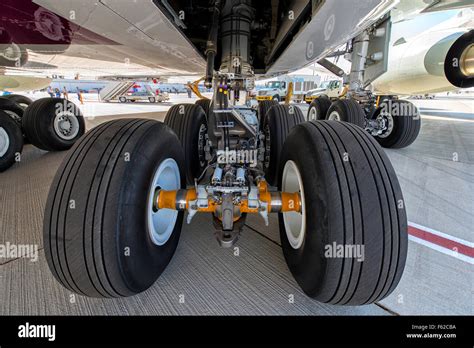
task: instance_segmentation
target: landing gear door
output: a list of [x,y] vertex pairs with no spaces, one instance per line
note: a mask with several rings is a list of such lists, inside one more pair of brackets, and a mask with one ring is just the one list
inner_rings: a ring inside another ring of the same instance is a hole
[[392,25],[390,15],[386,19],[379,23],[371,33],[370,36],[367,59],[366,68],[364,75],[364,87],[366,87],[373,81],[387,71],[388,65],[389,46],[391,35],[391,27]]

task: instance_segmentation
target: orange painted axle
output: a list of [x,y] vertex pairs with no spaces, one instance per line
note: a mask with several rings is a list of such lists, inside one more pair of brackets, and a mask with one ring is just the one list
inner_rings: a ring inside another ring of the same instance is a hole
[[[266,182],[262,181],[258,185],[260,201],[266,203],[268,212],[289,212],[293,211],[298,212],[301,210],[301,202],[299,193],[275,192],[269,192]],[[195,201],[197,198],[196,190],[194,188],[187,190],[175,190],[173,191],[159,190],[155,192],[154,205],[157,209],[162,209],[185,210],[189,209],[190,202]],[[238,203],[241,213],[258,213],[260,208],[249,207],[249,203],[247,199],[243,199]],[[200,212],[209,212],[214,213],[219,204],[209,198],[207,207],[198,207],[196,210]]]

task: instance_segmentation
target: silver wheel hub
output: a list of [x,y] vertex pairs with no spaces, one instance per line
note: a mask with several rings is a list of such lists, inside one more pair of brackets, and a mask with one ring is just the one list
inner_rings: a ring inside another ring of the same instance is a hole
[[306,215],[305,204],[304,189],[301,174],[295,162],[288,160],[285,164],[282,177],[282,192],[299,192],[301,199],[301,212],[287,212],[283,213],[283,217],[286,234],[291,247],[298,250],[302,245],[304,241],[306,232]]
[[392,116],[388,113],[384,113],[379,116],[380,117],[385,121],[384,128],[385,128],[382,132],[382,133],[377,136],[381,138],[385,138],[387,137],[392,133],[394,125],[394,121]]
[[55,132],[61,139],[68,140],[72,140],[78,135],[79,131],[79,122],[76,116],[69,112],[61,112],[56,115],[54,122],[54,128]]
[[2,157],[5,155],[9,148],[10,144],[10,140],[8,135],[6,131],[3,127],[0,127],[0,157]]
[[163,160],[156,170],[149,189],[147,209],[147,226],[150,237],[154,244],[161,246],[167,242],[171,236],[177,220],[178,215],[178,211],[169,209],[162,209],[154,210],[154,204],[153,200],[156,189],[171,190],[177,190],[181,188],[181,183],[179,167],[174,159],[170,158]]

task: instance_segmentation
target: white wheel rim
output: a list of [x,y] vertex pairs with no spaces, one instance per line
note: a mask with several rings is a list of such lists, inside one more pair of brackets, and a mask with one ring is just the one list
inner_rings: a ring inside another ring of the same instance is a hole
[[149,190],[147,212],[147,226],[150,237],[154,244],[161,246],[165,244],[170,238],[175,226],[177,219],[178,211],[169,209],[160,209],[155,212],[153,208],[154,204],[153,200],[156,187],[165,190],[178,190],[181,186],[180,172],[176,160],[169,158],[161,162],[154,174],[152,182]]
[[75,138],[78,134],[80,128],[78,119],[73,113],[65,111],[67,112],[60,112],[56,115],[53,123],[55,132],[61,139],[67,140],[71,140]]
[[302,179],[300,172],[294,161],[288,160],[285,164],[282,179],[282,191],[291,193],[296,192],[300,192],[301,202],[301,213],[297,212],[287,212],[283,213],[283,217],[286,234],[291,247],[298,250],[304,242],[306,230],[306,216],[304,190]]
[[315,107],[313,107],[309,109],[309,119],[310,121],[315,120],[317,120],[317,111]]
[[331,112],[328,118],[328,120],[332,120],[339,121],[341,120],[340,114],[335,110]]
[[0,157],[2,157],[5,155],[9,148],[10,144],[10,140],[8,134],[4,128],[2,127],[0,127]]

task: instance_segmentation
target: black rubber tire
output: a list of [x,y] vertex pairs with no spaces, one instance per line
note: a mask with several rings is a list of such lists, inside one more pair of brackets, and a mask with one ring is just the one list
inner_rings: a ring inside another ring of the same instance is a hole
[[0,173],[11,167],[16,161],[17,154],[22,152],[24,142],[21,130],[12,118],[5,112],[0,110],[0,126],[7,134],[9,142],[9,146],[7,150],[4,155],[0,159]]
[[390,113],[391,110],[396,107],[402,113],[397,116],[392,115],[393,123],[393,128],[391,132],[388,136],[383,138],[378,136],[375,137],[379,144],[386,148],[403,148],[408,146],[414,142],[418,136],[421,128],[421,118],[418,110],[414,104],[404,100],[390,100],[385,103],[381,104],[373,117],[377,117],[382,112]]
[[153,284],[169,263],[176,249],[179,240],[184,212],[179,212],[175,226],[169,240],[161,246],[154,244],[148,232],[146,216],[150,183],[159,164],[166,158],[174,158],[180,170],[181,188],[184,188],[183,165],[183,156],[177,137],[171,129],[160,122],[142,119],[121,119],[104,123],[93,129],[80,139],[66,155],[55,177],[48,196],[45,212],[43,234],[46,259],[49,267],[54,276],[63,286],[76,293],[92,297],[121,297],[132,296],[145,290]]
[[[41,149],[49,151],[63,151],[68,149],[85,133],[85,121],[79,108],[73,103],[62,98],[43,98],[35,101],[25,110],[22,120],[23,129],[27,138],[32,144]],[[76,136],[69,140],[59,137],[54,128],[54,120],[57,112],[63,110],[69,111],[75,115],[77,119],[79,128]]]
[[273,100],[264,100],[266,101],[261,101],[258,103],[258,107],[257,114],[259,122],[260,128],[262,131],[265,117],[266,114],[271,107],[279,104],[277,101]]
[[24,108],[23,108],[17,103],[16,102],[5,97],[0,97],[0,110],[7,111],[7,114],[13,119],[16,124],[20,127],[22,126],[22,119],[24,112]]
[[[296,249],[291,246],[285,228],[283,214],[279,214],[280,235],[285,259],[296,280],[306,294],[321,302],[342,305],[359,305],[373,303],[386,297],[395,289],[402,275],[406,259],[408,241],[406,212],[402,194],[394,169],[384,151],[370,135],[359,127],[344,122],[330,121],[312,121],[296,126],[287,138],[282,153],[279,174],[279,188],[282,189],[282,177],[285,164],[290,160],[295,163],[301,175],[305,200],[306,231],[301,246]],[[327,252],[334,248],[334,242],[336,247],[350,245],[363,247],[363,253],[354,256],[361,257],[361,262],[350,255],[332,255]]]
[[148,99],[150,103],[155,103],[156,102],[156,98],[154,97],[149,97]]
[[[307,119],[308,121],[317,120],[322,120],[326,119],[326,115],[331,105],[331,102],[329,98],[324,96],[322,96],[313,100],[310,104],[309,109],[308,107]],[[312,109],[316,109],[316,119],[310,119],[310,113]]]
[[120,97],[118,98],[120,103],[126,103],[127,102],[127,98],[122,96],[123,97]]
[[292,105],[280,105],[279,104],[271,107],[266,114],[265,117],[263,129],[266,137],[265,142],[265,157],[264,166],[265,178],[268,183],[273,186],[277,186],[278,173],[278,169],[280,161],[280,157],[284,142],[287,136],[293,127],[305,121],[302,111],[299,107]]
[[342,121],[357,125],[358,126],[363,128],[365,125],[365,115],[364,111],[360,105],[355,101],[351,99],[338,99],[333,102],[329,108],[326,115],[326,119],[328,119],[332,111],[337,111],[339,114]]
[[210,106],[211,104],[211,99],[199,99],[194,103],[197,105],[201,106],[203,109],[206,115],[206,117],[209,117]]
[[204,124],[207,134],[207,125],[206,116],[201,106],[196,104],[178,104],[171,107],[168,111],[165,118],[164,123],[170,127],[176,134],[182,145],[185,160],[186,170],[186,181],[188,185],[194,185],[194,179],[199,177],[207,164],[205,160],[204,148],[199,148],[199,131]]
[[25,96],[16,94],[10,94],[12,95],[7,95],[3,97],[6,98],[18,104],[24,109],[30,105],[34,101],[29,98]]

